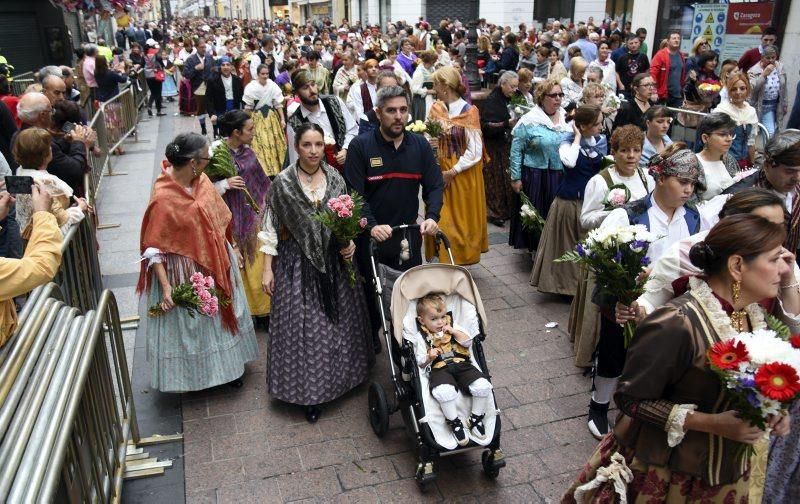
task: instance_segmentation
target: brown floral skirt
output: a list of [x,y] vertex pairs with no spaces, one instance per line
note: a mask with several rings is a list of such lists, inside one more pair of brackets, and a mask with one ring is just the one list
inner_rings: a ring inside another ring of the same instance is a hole
[[[653,504],[657,503],[676,504],[680,503],[727,504],[748,504],[749,492],[749,473],[745,473],[739,480],[733,483],[714,486],[710,486],[701,479],[684,473],[672,472],[669,468],[645,464],[636,458],[633,450],[624,448],[618,445],[612,432],[604,438],[579,475],[561,499],[562,504],[575,504],[575,490],[594,479],[599,468],[608,466],[611,462],[611,456],[618,452],[624,456],[625,460],[633,475],[633,479],[627,486],[627,502],[633,504]],[[611,482],[607,482],[583,496],[582,502],[602,504],[620,502]]]

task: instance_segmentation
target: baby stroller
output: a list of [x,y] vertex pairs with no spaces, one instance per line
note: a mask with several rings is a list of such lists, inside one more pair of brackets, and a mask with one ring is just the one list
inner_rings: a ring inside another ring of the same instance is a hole
[[[370,244],[371,273],[376,302],[380,313],[391,373],[392,390],[387,392],[380,383],[372,381],[368,394],[369,419],[372,429],[379,438],[388,432],[390,414],[400,411],[408,431],[416,443],[418,451],[416,480],[421,489],[436,479],[436,464],[439,457],[472,450],[483,450],[482,461],[484,475],[493,479],[506,464],[500,446],[501,424],[493,392],[491,396],[485,422],[487,436],[481,440],[470,435],[469,443],[464,447],[459,446],[442,413],[439,405],[431,394],[426,370],[420,368],[415,358],[413,336],[420,337],[416,327],[416,300],[429,292],[441,292],[455,324],[469,319],[478,332],[471,346],[472,362],[490,378],[483,349],[485,313],[480,295],[468,270],[454,264],[448,238],[440,231],[436,237],[436,252],[443,243],[450,258],[450,264],[430,263],[414,267],[402,273],[380,264],[377,259],[377,244],[372,240]],[[470,398],[459,393],[458,406],[460,418],[469,414]],[[393,233],[419,227],[404,225],[392,228]],[[390,319],[383,303],[390,299]]]

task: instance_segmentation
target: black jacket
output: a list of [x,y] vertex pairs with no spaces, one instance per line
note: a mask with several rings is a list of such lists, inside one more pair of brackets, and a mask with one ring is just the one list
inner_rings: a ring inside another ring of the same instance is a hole
[[12,137],[17,133],[17,128],[10,111],[6,105],[0,101],[0,152],[5,158],[13,172],[18,168],[18,164],[12,154]]
[[[207,81],[206,100],[208,115],[222,115],[226,110],[226,101],[224,85],[221,74],[215,74],[212,78]],[[243,86],[241,78],[232,73],[233,109],[242,109]]]

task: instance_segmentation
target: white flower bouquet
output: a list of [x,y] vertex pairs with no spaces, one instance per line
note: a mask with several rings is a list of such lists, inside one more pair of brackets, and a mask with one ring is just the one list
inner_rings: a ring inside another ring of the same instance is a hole
[[[643,225],[628,225],[613,229],[599,228],[592,230],[584,241],[576,245],[575,250],[567,252],[555,262],[574,262],[586,267],[595,275],[597,288],[604,297],[609,296],[628,306],[644,292],[646,281],[643,274],[650,261],[647,254],[650,244],[658,238]],[[627,347],[632,339],[635,328],[635,322],[629,320],[624,327],[625,346]]]
[[521,225],[523,229],[531,233],[539,233],[542,229],[545,222],[530,200],[521,190],[519,194],[522,202],[520,211]]

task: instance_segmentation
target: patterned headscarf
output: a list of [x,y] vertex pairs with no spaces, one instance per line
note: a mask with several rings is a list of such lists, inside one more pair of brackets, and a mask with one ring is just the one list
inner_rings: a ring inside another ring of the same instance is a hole
[[695,182],[695,192],[701,192],[706,190],[705,178],[701,166],[695,153],[688,149],[681,149],[667,157],[657,154],[651,157],[648,167],[650,175],[657,181],[663,176],[674,176],[683,179],[691,180]]
[[292,82],[292,88],[297,91],[310,82],[315,82],[311,74],[308,70],[304,69],[298,69],[293,73],[291,78]]

